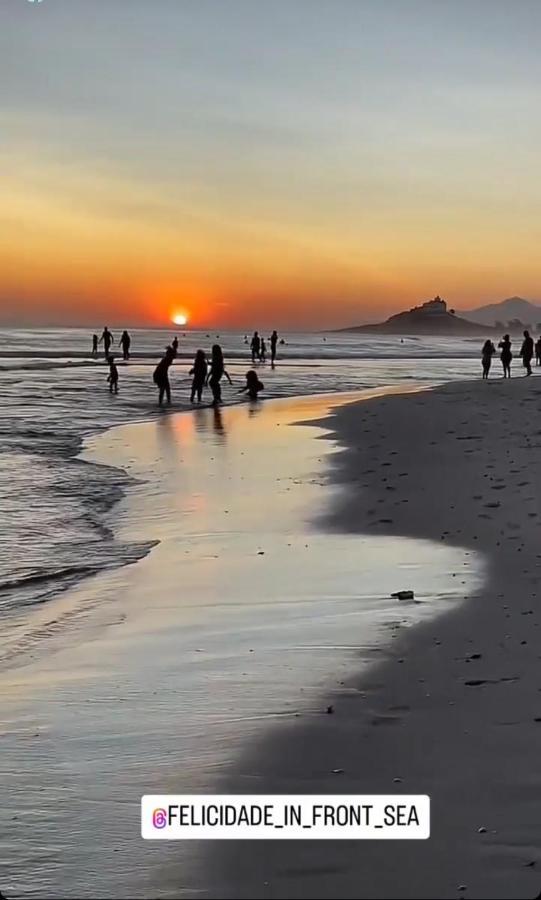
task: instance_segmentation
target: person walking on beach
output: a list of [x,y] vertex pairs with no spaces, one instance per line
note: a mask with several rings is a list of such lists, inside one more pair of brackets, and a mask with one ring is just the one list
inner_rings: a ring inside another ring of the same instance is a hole
[[256,370],[249,370],[246,374],[246,385],[238,393],[247,393],[249,398],[252,400],[257,400],[259,392],[264,389],[264,385],[259,379]]
[[505,334],[498,346],[501,351],[500,357],[503,369],[503,378],[511,378],[511,364],[512,358],[511,343],[509,334]]
[[92,356],[97,359],[98,353],[98,336],[97,334],[93,334],[92,341]]
[[211,388],[213,396],[213,405],[217,405],[221,403],[221,387],[220,383],[223,376],[225,375],[231,385],[231,379],[228,373],[225,369],[222,350],[220,345],[216,344],[212,348],[212,353],[211,357],[210,370],[207,379],[207,383]]
[[105,326],[100,339],[99,343],[103,342],[104,348],[104,354],[106,359],[108,358],[111,345],[114,343],[114,338],[112,334],[109,330],[107,326]]
[[110,393],[118,394],[118,386],[119,376],[118,369],[116,365],[114,356],[109,355],[107,359],[109,366],[109,375],[107,379],[110,386]]
[[191,391],[191,403],[193,403],[196,395],[198,402],[201,402],[203,390],[207,376],[208,368],[206,356],[205,352],[200,348],[196,353],[193,366],[189,374],[193,376]]
[[123,354],[123,358],[126,362],[130,357],[130,351],[131,339],[129,333],[125,330],[124,330],[121,337],[120,342],[122,348]]
[[539,337],[535,345],[535,349],[536,361],[537,366],[541,365],[541,337]]
[[496,352],[496,348],[491,340],[486,340],[483,346],[482,351],[482,361],[483,379],[488,379],[490,369],[491,365],[492,357]]
[[526,375],[529,376],[532,374],[531,363],[534,353],[534,343],[532,338],[530,335],[528,330],[523,331],[524,339],[520,353],[523,363],[523,367],[526,368]]
[[171,348],[167,348],[164,356],[156,368],[153,375],[154,383],[159,387],[159,406],[162,406],[163,400],[165,396],[169,405],[171,404],[171,392],[169,378],[169,369],[173,362],[174,355]]
[[278,335],[276,330],[273,330],[272,334],[270,338],[271,354],[271,364],[272,368],[274,368],[276,357],[276,351],[278,339]]
[[177,336],[175,336],[172,342],[171,346],[174,353],[175,358],[177,357],[178,353],[178,351],[179,341]]
[[267,351],[266,344],[264,338],[261,338],[260,356],[259,357],[261,362],[264,363],[266,362],[266,355]]
[[255,331],[251,343],[251,349],[252,363],[256,364],[255,363],[256,359],[259,359],[260,353],[260,339],[259,335],[257,331]]

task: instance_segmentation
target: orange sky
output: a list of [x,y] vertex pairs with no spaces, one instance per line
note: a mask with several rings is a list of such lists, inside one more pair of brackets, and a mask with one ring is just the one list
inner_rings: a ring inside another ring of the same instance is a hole
[[541,297],[538,266],[540,181],[538,173],[540,62],[527,43],[530,28],[541,23],[541,9],[525,0],[519,15],[510,5],[495,3],[491,33],[487,34],[481,4],[471,3],[467,12],[412,0],[407,17],[396,3],[303,2],[258,14],[241,0],[232,0],[227,13],[217,3],[175,4],[164,0],[151,10],[148,4],[132,4],[130,18],[119,0],[90,9],[88,4],[8,2],[0,8],[0,83],[4,96],[0,153],[0,323],[163,325],[176,313],[186,313],[192,326],[324,328],[377,319],[440,293],[457,309],[514,295]]

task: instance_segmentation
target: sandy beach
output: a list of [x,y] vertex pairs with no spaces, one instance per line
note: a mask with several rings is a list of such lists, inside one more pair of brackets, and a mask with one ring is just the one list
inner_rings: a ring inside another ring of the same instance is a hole
[[225,897],[534,898],[541,888],[539,837],[539,758],[541,747],[541,697],[538,590],[541,560],[539,536],[541,510],[537,476],[541,443],[537,420],[540,390],[538,380],[521,378],[510,382],[466,383],[411,396],[384,398],[338,409],[330,421],[343,452],[333,457],[334,476],[345,488],[325,524],[337,532],[424,538],[439,545],[466,547],[481,555],[487,567],[483,586],[436,620],[402,632],[378,665],[328,695],[336,714],[302,721],[246,754],[227,786],[229,790],[260,792],[428,793],[432,799],[432,834],[429,842],[374,842],[326,844],[324,849],[316,842],[236,846],[214,845],[210,857],[214,879],[209,896]]
[[[118,427],[88,441],[83,456],[93,463],[124,468],[133,480],[125,498],[111,511],[111,541],[152,543],[152,552],[135,563],[86,580],[43,606],[5,638],[2,668],[2,782],[4,891],[8,897],[178,897],[192,892],[213,897],[206,844],[143,844],[139,830],[139,803],[142,793],[219,791],[248,751],[269,746],[293,724],[301,743],[306,722],[325,720],[326,694],[345,685],[362,667],[371,667],[402,630],[454,608],[482,578],[482,562],[472,551],[399,535],[347,533],[324,519],[344,494],[334,477],[345,459],[325,417],[360,394],[280,401],[162,417],[159,421]],[[409,581],[415,582],[417,602],[400,604],[389,595]],[[308,756],[300,790],[311,790],[314,773]],[[299,773],[294,765],[288,775],[292,784]],[[359,422],[359,405],[351,413]]]

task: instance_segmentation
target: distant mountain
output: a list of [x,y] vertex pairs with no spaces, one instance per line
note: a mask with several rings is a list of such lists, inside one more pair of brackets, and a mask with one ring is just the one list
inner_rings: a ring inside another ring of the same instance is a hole
[[469,321],[492,326],[501,323],[502,327],[520,329],[520,325],[530,326],[536,331],[538,323],[541,323],[541,305],[535,303],[519,297],[512,297],[497,303],[487,305],[471,310],[460,310],[460,315]]
[[393,315],[384,322],[341,329],[342,332],[363,332],[397,334],[414,335],[420,334],[435,335],[466,335],[485,334],[487,327],[478,323],[456,316],[454,310],[448,311],[446,302],[438,296],[437,297],[409,310]]

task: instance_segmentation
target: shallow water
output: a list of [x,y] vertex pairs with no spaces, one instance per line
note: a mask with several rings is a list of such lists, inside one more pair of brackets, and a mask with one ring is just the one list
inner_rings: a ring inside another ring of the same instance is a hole
[[[125,366],[120,362],[120,395],[111,398],[107,390],[105,361],[90,358],[90,334],[80,329],[5,329],[0,332],[0,508],[4,525],[0,553],[0,609],[4,618],[24,619],[34,605],[47,601],[88,574],[133,561],[148,551],[148,543],[106,542],[109,512],[128,484],[123,472],[103,466],[82,464],[75,458],[83,437],[120,423],[157,417],[152,371],[172,332],[133,330],[132,360]],[[386,385],[426,384],[473,376],[479,368],[478,340],[338,334],[285,334],[286,345],[280,347],[277,368],[260,367],[268,398],[373,388]],[[224,387],[225,404],[237,403],[249,359],[243,333],[208,334],[188,331],[185,338],[180,332],[180,355],[171,377],[176,409],[188,408],[189,365],[197,346],[208,348],[215,339],[221,340],[234,385]]]
[[[146,557],[130,567],[97,575],[41,609],[39,622],[19,635],[18,667],[4,673],[2,806],[7,824],[0,850],[5,866],[5,890],[22,897],[178,897],[184,888],[205,888],[193,881],[192,866],[200,849],[196,846],[142,844],[139,835],[139,801],[142,793],[212,791],[245,744],[292,717],[324,714],[326,693],[379,653],[398,630],[446,609],[472,591],[483,573],[480,561],[468,552],[423,541],[320,534],[313,523],[338,490],[328,483],[328,455],[339,451],[327,434],[312,425],[290,427],[293,421],[322,418],[332,400],[310,398],[160,418],[156,423],[123,426],[88,441],[84,459],[125,468],[135,479],[125,499],[115,507],[111,527],[120,543],[158,541]],[[417,603],[403,603],[390,599],[390,592],[405,587],[414,588]],[[53,623],[65,618],[62,629],[47,629],[47,615]]]

